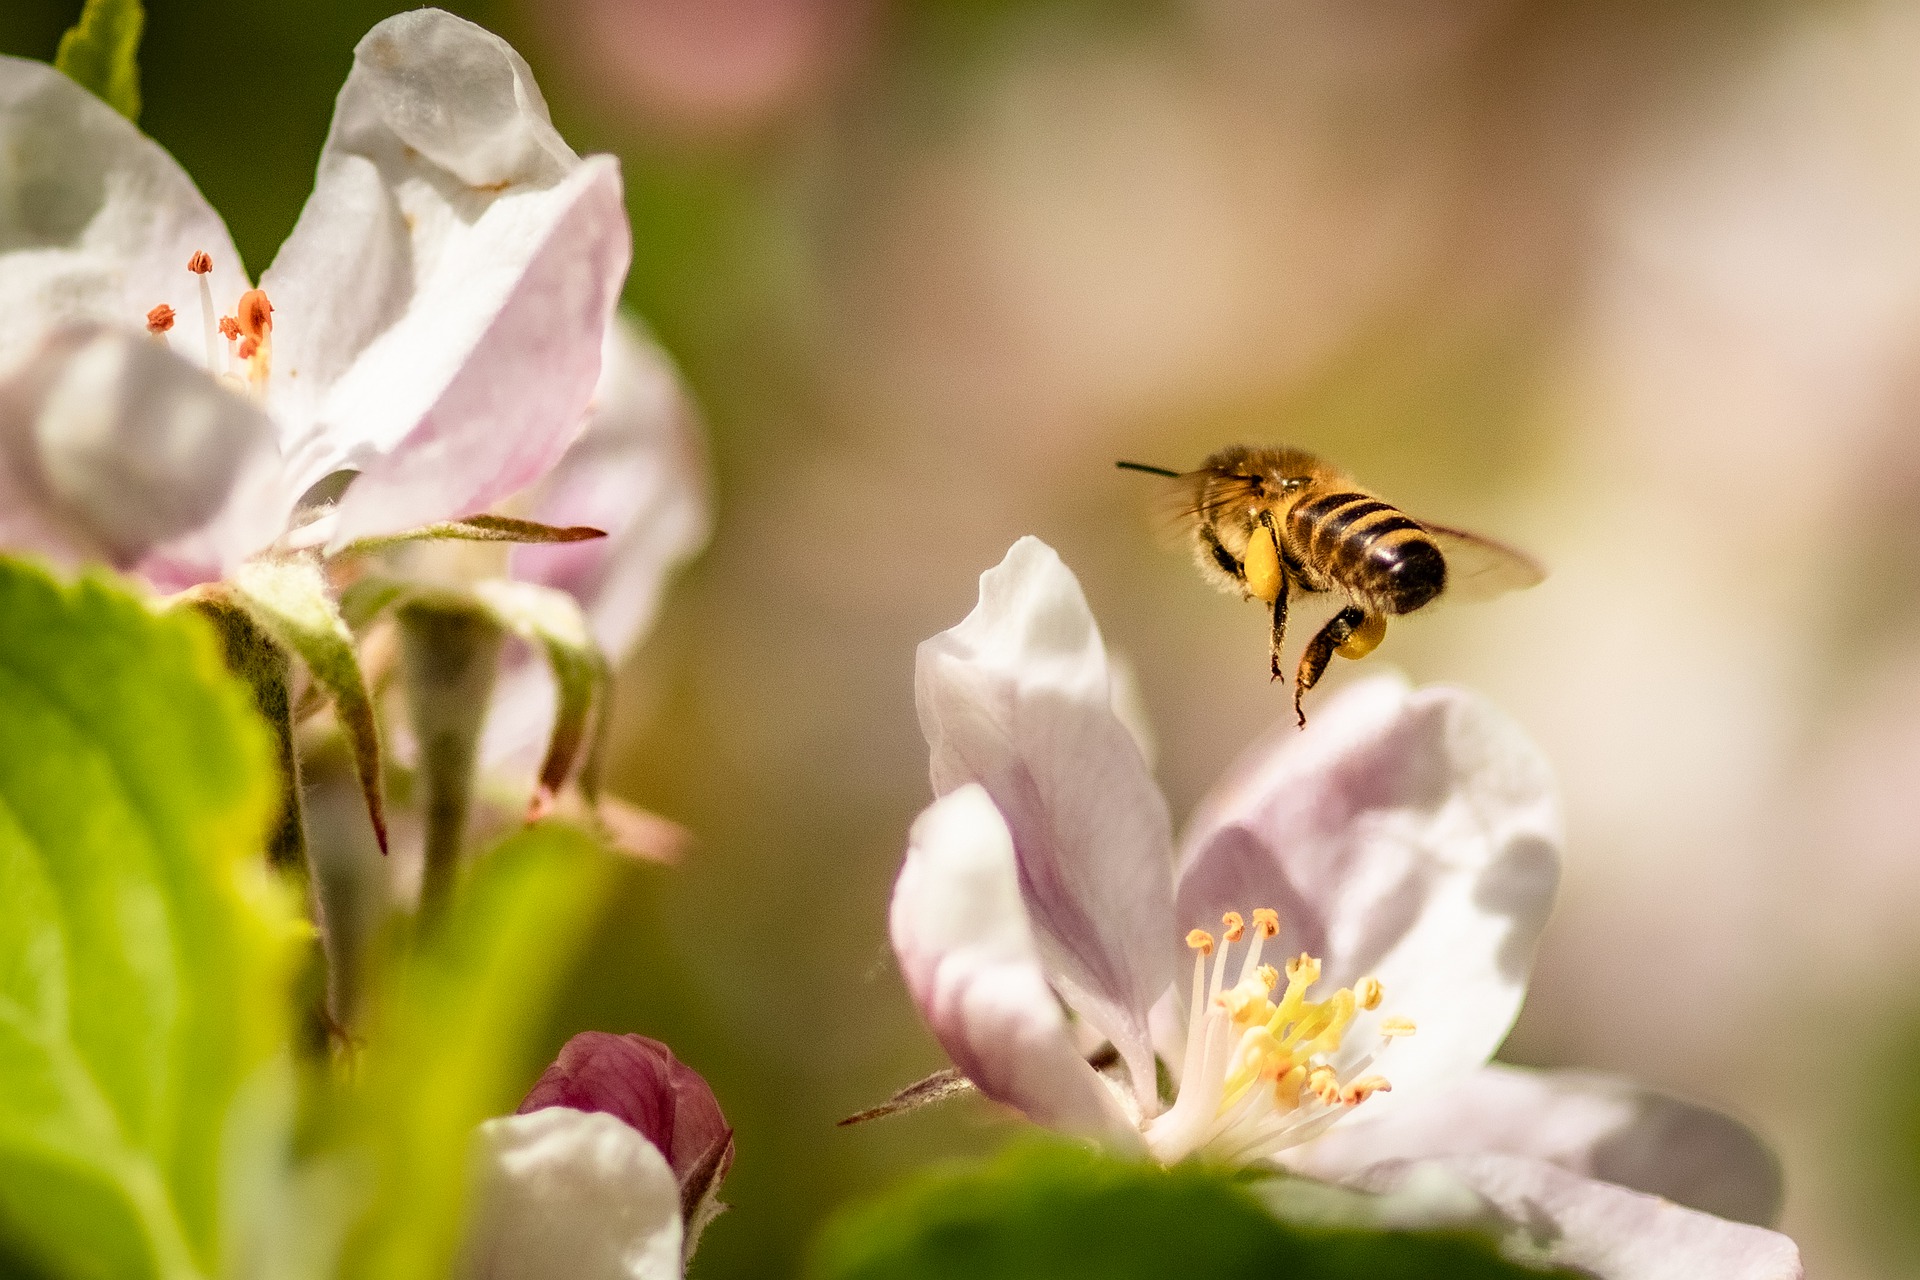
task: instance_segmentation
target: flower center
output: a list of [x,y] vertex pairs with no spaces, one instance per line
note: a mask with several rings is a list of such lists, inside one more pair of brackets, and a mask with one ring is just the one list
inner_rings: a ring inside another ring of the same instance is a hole
[[[215,309],[210,282],[212,263],[210,255],[202,251],[192,254],[186,268],[197,277],[202,317],[202,330],[207,370],[235,387],[247,391],[256,401],[263,399],[271,370],[273,308],[264,291],[252,288],[239,297],[233,315],[219,315]],[[156,340],[165,344],[167,333],[173,328],[176,312],[163,303],[148,312],[147,327]],[[225,358],[221,356],[219,340],[223,336],[227,342]]]
[[1252,912],[1252,935],[1230,986],[1227,980],[1232,946],[1248,935],[1248,926],[1238,912],[1227,912],[1220,944],[1207,931],[1195,929],[1185,940],[1196,955],[1179,1094],[1171,1108],[1144,1125],[1145,1140],[1157,1159],[1169,1165],[1196,1153],[1230,1164],[1246,1164],[1313,1138],[1372,1095],[1392,1088],[1384,1076],[1365,1074],[1385,1044],[1416,1029],[1408,1018],[1368,1019],[1377,1044],[1359,1049],[1352,1043],[1356,1020],[1378,1009],[1385,992],[1377,979],[1368,978],[1314,1001],[1307,996],[1321,976],[1321,962],[1304,952],[1285,962],[1286,985],[1276,1001],[1281,972],[1261,962],[1263,945],[1279,933],[1278,913],[1264,907]]

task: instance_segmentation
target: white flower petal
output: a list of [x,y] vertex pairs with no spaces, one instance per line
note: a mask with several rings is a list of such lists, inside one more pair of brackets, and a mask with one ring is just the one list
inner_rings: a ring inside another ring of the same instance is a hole
[[683,1237],[679,1187],[665,1158],[640,1132],[611,1114],[552,1107],[484,1122],[476,1133],[467,1237],[457,1273],[465,1280],[681,1280]]
[[[272,426],[249,401],[141,334],[108,327],[82,327],[51,334],[0,389],[0,448],[8,457],[6,469],[27,501],[4,517],[7,545],[39,550],[62,559],[102,557],[119,568],[136,568],[165,591],[222,576],[273,539],[283,525],[292,502],[281,487]],[[38,509],[56,526],[55,537],[35,536],[28,513]],[[65,554],[53,543],[60,533],[70,539]]]
[[0,371],[26,357],[46,332],[78,322],[101,322],[143,333],[150,308],[169,304],[179,314],[170,341],[183,358],[205,364],[197,279],[186,267],[198,250],[212,256],[214,305],[230,309],[248,282],[225,226],[172,156],[113,109],[43,62],[0,56]]
[[617,164],[610,156],[580,160],[559,140],[525,62],[498,36],[438,10],[415,10],[381,22],[360,43],[339,100],[312,196],[262,284],[276,306],[271,398],[290,463],[302,487],[342,468],[363,472],[342,502],[334,544],[476,511],[528,484],[556,461],[578,430],[598,372],[602,337],[629,257],[629,236]]
[[895,887],[890,913],[890,935],[907,986],[932,1031],[958,1069],[988,1097],[1019,1110],[1037,1123],[1077,1134],[1122,1139],[1133,1132],[1108,1089],[1074,1047],[1067,1022],[1045,979],[1018,886],[1013,839],[985,789],[968,784],[936,801],[913,825],[907,856]]
[[1390,1194],[1412,1177],[1443,1169],[1483,1198],[1513,1226],[1508,1241],[1509,1251],[1527,1260],[1576,1269],[1602,1280],[1802,1280],[1804,1273],[1796,1246],[1788,1237],[1764,1228],[1726,1221],[1651,1195],[1583,1177],[1543,1161],[1504,1155],[1482,1155],[1388,1163],[1354,1178],[1353,1186]]
[[1657,1195],[1722,1218],[1765,1226],[1776,1220],[1782,1197],[1779,1163],[1754,1134],[1730,1116],[1650,1091],[1622,1078],[1584,1071],[1538,1071],[1493,1064],[1384,1116],[1369,1118],[1364,1112],[1310,1144],[1284,1154],[1287,1166],[1313,1177],[1339,1181],[1381,1161],[1485,1153],[1532,1157],[1589,1177]]
[[1320,709],[1304,732],[1289,723],[1248,753],[1198,811],[1183,847],[1178,896],[1180,927],[1216,927],[1222,911],[1274,906],[1281,916],[1280,950],[1319,955],[1327,988],[1376,975],[1385,987],[1385,1002],[1354,1034],[1362,1039],[1381,1016],[1411,1017],[1419,1031],[1385,1049],[1377,1068],[1394,1086],[1365,1104],[1372,1116],[1397,1110],[1423,1090],[1457,1078],[1486,1062],[1505,1036],[1521,1004],[1536,945],[1557,885],[1560,821],[1550,770],[1536,748],[1506,719],[1473,695],[1446,687],[1413,691],[1385,677],[1352,686]]
[[1101,637],[1076,580],[1047,545],[1030,536],[1017,542],[999,566],[981,575],[979,605],[961,624],[921,644],[918,653],[915,701],[930,750],[932,783],[937,795],[976,781],[988,791],[1014,837],[1021,889],[1051,981],[1078,1012],[1111,1039],[1127,1063],[1143,1106],[1153,1106],[1154,1067],[1148,1013],[1173,979],[1174,926],[1170,894],[1171,836],[1166,807],[1133,736],[1113,711],[1110,672]]

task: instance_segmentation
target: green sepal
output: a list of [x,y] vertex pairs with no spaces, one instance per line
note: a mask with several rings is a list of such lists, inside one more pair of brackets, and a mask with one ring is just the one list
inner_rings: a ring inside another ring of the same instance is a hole
[[348,544],[336,554],[343,556],[374,554],[419,541],[449,540],[525,544],[556,544],[580,542],[606,537],[605,531],[590,526],[556,526],[510,517],[484,514],[429,525],[396,533],[362,538]]
[[137,122],[141,109],[138,49],[144,26],[144,11],[141,0],[85,0],[79,21],[61,36],[53,65],[131,121]]
[[605,656],[593,638],[578,602],[566,592],[532,583],[493,578],[473,585],[474,595],[501,625],[542,651],[552,671],[557,689],[556,715],[547,751],[541,765],[528,818],[536,818],[548,811],[585,751],[589,767],[582,772],[581,789],[591,800],[597,792],[597,770],[604,747],[594,723],[596,711],[603,709],[612,674]]
[[271,735],[255,713],[249,691],[226,671],[212,628],[191,610],[159,613],[114,581],[92,575],[68,586],[17,560],[0,559],[0,919],[0,1274],[125,1277],[129,1280],[200,1280],[222,1274],[236,1223],[223,1201],[232,1187],[222,1159],[238,1101],[254,1079],[287,1056],[289,975],[306,932],[284,886],[259,857],[280,801]]
[[388,848],[377,718],[355,651],[352,633],[329,594],[323,570],[310,559],[249,560],[237,570],[232,583],[233,594],[274,638],[300,657],[315,681],[326,691],[354,759],[358,778],[376,839],[383,852]]

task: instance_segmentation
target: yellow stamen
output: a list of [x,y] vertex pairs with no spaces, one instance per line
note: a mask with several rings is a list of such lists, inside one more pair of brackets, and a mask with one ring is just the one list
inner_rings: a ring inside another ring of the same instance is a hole
[[1210,955],[1214,948],[1214,940],[1211,934],[1203,930],[1195,928],[1186,936],[1186,943],[1189,948],[1199,952],[1203,955]]
[[1232,943],[1240,941],[1244,935],[1245,929],[1243,919],[1238,912],[1228,911],[1223,915],[1222,920],[1225,942]]
[[1257,968],[1255,976],[1269,992],[1277,985],[1279,976],[1278,971],[1272,966],[1263,964]]
[[1270,939],[1279,933],[1279,920],[1277,912],[1270,908],[1257,908],[1252,913],[1252,920],[1257,930],[1265,937]]
[[1379,1026],[1379,1031],[1382,1036],[1392,1038],[1414,1035],[1417,1029],[1414,1019],[1396,1016],[1383,1019]]
[[1383,987],[1377,978],[1370,976],[1364,979],[1355,987],[1355,993],[1361,1008],[1371,1011],[1378,1008],[1384,995]]

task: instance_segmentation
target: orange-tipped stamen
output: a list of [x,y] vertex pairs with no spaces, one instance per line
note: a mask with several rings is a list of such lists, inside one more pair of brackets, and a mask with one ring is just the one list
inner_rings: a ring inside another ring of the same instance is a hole
[[146,327],[149,334],[164,344],[166,334],[175,326],[175,310],[169,305],[162,303],[150,309],[146,317]]

